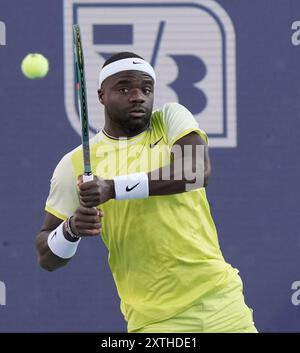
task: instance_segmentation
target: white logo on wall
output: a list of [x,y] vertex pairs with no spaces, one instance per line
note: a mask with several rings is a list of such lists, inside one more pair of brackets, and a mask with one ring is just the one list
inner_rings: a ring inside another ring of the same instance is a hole
[[294,292],[291,297],[292,304],[296,306],[300,305],[300,281],[294,281],[292,284],[291,288]]
[[121,2],[117,0],[106,1],[102,0],[92,0],[87,2],[76,0],[64,0],[65,105],[68,118],[74,129],[80,134],[80,126],[74,86],[74,76],[72,23],[80,23],[85,61],[90,127],[92,135],[104,126],[104,111],[97,98],[97,88],[99,70],[109,56],[120,51],[132,51],[142,56],[154,66],[158,81],[155,90],[155,109],[169,102],[177,102],[183,104],[193,113],[201,128],[208,133],[211,147],[237,147],[236,126],[236,75],[235,32],[229,16],[217,2],[205,0],[196,0],[188,3],[169,0],[162,1],[154,0],[147,2],[141,0]]
[[4,282],[0,281],[0,305],[6,305],[6,287]]
[[296,46],[300,45],[300,21],[294,21],[292,24],[291,29],[295,32],[293,32],[291,37],[291,41],[294,46]]
[[6,44],[6,26],[4,22],[2,21],[0,21],[0,45],[5,46]]

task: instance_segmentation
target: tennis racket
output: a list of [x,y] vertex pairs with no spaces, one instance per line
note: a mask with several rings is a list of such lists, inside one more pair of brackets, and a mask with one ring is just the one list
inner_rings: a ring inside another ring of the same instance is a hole
[[74,49],[74,56],[75,78],[75,88],[77,92],[78,104],[78,109],[80,117],[81,127],[81,133],[84,167],[83,182],[85,182],[93,180],[93,176],[91,168],[90,156],[89,135],[88,108],[87,103],[86,84],[85,80],[84,61],[82,45],[79,25],[74,23],[73,27]]

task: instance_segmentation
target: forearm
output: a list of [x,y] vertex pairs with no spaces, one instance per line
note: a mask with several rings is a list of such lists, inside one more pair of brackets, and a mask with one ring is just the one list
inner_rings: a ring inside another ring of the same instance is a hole
[[191,158],[186,158],[183,166],[181,161],[174,162],[167,166],[165,166],[152,172],[148,173],[149,183],[149,196],[164,195],[186,192],[187,191],[202,187],[206,185],[206,178],[205,173],[203,170],[203,164],[196,165]]
[[[166,195],[180,193],[203,187],[207,185],[207,175],[204,166],[204,159],[197,159],[191,156],[187,156],[183,159],[176,159],[171,164],[147,173],[136,173],[114,177],[113,181],[111,180],[106,180],[105,182],[108,186],[108,188],[104,189],[105,199],[115,198],[119,200],[134,198],[142,198],[150,196]],[[92,203],[88,206],[95,206]],[[110,189],[110,191],[105,191],[106,189]],[[99,202],[101,199],[99,195]]]
[[150,172],[138,172],[116,176],[111,180],[105,180],[99,177],[94,177],[94,180],[88,183],[82,183],[80,186],[80,203],[87,207],[95,207],[111,199],[121,200],[145,198],[150,196],[176,194],[207,186],[208,181],[211,171],[211,167],[208,152],[208,148],[197,134],[193,132],[179,140],[173,145],[170,157],[170,164]]
[[36,246],[38,254],[38,259],[40,266],[44,269],[48,271],[53,271],[67,264],[70,260],[71,259],[64,259],[57,256],[51,251],[49,247],[47,242],[50,231],[43,231],[38,234],[38,235],[36,239]]
[[75,254],[82,237],[100,236],[101,232],[101,219],[103,215],[102,211],[94,207],[85,207],[81,205],[75,210],[73,215],[64,221],[47,212],[45,218],[44,222],[39,234],[37,235],[35,243],[36,245],[38,256],[38,261],[41,267],[49,271],[52,271],[65,265],[66,265]]

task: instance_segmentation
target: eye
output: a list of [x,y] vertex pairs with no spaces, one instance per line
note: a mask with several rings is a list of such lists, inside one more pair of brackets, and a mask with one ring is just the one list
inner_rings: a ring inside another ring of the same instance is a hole
[[119,91],[120,92],[123,94],[127,94],[129,91],[129,89],[124,87],[122,88],[120,88]]
[[143,90],[145,95],[148,95],[152,93],[152,89],[149,87],[145,87]]

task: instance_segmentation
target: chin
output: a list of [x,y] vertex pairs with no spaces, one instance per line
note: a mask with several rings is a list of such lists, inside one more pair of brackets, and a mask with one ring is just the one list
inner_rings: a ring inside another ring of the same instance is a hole
[[131,125],[127,127],[128,132],[132,134],[138,133],[146,128],[147,125],[143,123],[137,124],[139,123],[134,123],[136,124],[129,124]]
[[145,119],[144,117],[142,118],[135,118],[129,122],[128,123],[125,128],[129,131],[128,132],[135,134],[133,133],[138,133],[141,131],[145,130],[149,123],[150,119]]

